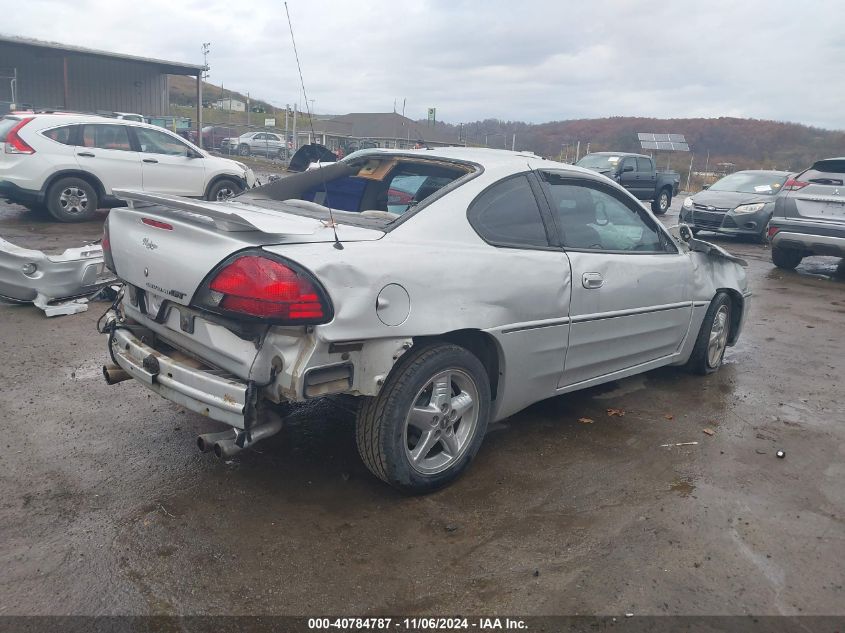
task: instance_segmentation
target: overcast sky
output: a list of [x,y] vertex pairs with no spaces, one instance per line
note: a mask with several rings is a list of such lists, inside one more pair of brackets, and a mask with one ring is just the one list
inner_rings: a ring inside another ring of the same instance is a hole
[[[438,119],[453,123],[488,118],[542,121],[611,116],[700,117],[736,116],[799,122],[834,129],[845,129],[845,12],[839,0],[782,1],[778,0],[708,0],[696,3],[671,0],[547,1],[384,0],[370,1],[288,0],[307,90],[318,113],[390,111],[406,97],[406,115],[423,119],[428,106],[437,106]],[[201,42],[211,42],[210,80],[280,105],[301,99],[283,0],[147,0],[130,2],[97,0],[0,0],[0,32],[176,61],[201,62]]]

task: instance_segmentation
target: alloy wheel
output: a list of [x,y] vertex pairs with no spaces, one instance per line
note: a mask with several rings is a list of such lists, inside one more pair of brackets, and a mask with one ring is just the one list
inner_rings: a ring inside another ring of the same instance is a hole
[[88,208],[89,200],[87,194],[83,189],[76,187],[67,187],[60,193],[59,200],[59,204],[63,212],[75,214],[85,213]]
[[418,393],[406,418],[404,432],[404,445],[409,463],[414,470],[424,475],[433,475],[445,471],[461,458],[472,440],[479,416],[479,391],[473,379],[466,373],[458,369],[449,369],[434,375]]
[[235,191],[230,187],[226,186],[218,190],[216,197],[216,201],[221,202],[233,197],[235,195]]
[[718,310],[714,316],[708,343],[707,352],[707,362],[709,367],[715,368],[719,365],[726,346],[729,330],[729,313],[727,305],[722,305]]

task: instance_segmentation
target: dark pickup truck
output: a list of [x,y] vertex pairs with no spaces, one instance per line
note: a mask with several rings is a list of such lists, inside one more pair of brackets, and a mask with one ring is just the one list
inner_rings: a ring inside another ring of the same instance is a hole
[[671,204],[672,197],[678,193],[680,176],[676,171],[656,171],[653,159],[645,155],[620,152],[596,152],[585,155],[575,165],[601,173],[615,180],[639,200],[652,201],[651,208],[656,215],[663,215]]

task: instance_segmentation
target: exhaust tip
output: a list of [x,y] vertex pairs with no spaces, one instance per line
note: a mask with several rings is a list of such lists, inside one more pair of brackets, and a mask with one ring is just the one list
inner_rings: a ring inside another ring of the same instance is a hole
[[122,382],[131,378],[129,374],[117,365],[108,364],[102,366],[102,373],[107,384],[112,385]]
[[225,460],[241,452],[242,448],[236,444],[234,439],[226,439],[215,442],[213,449],[215,455],[218,459]]

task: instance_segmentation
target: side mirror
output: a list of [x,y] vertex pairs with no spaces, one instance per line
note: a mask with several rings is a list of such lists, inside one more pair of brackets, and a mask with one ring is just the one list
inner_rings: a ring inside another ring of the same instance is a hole
[[203,155],[197,152],[191,150],[191,151],[188,152],[186,156],[191,159],[203,158]]
[[630,165],[626,166],[622,169],[622,172],[632,172],[634,171],[634,167]]
[[710,185],[709,184],[705,184],[703,185],[702,186],[702,190],[704,190],[709,189]]

